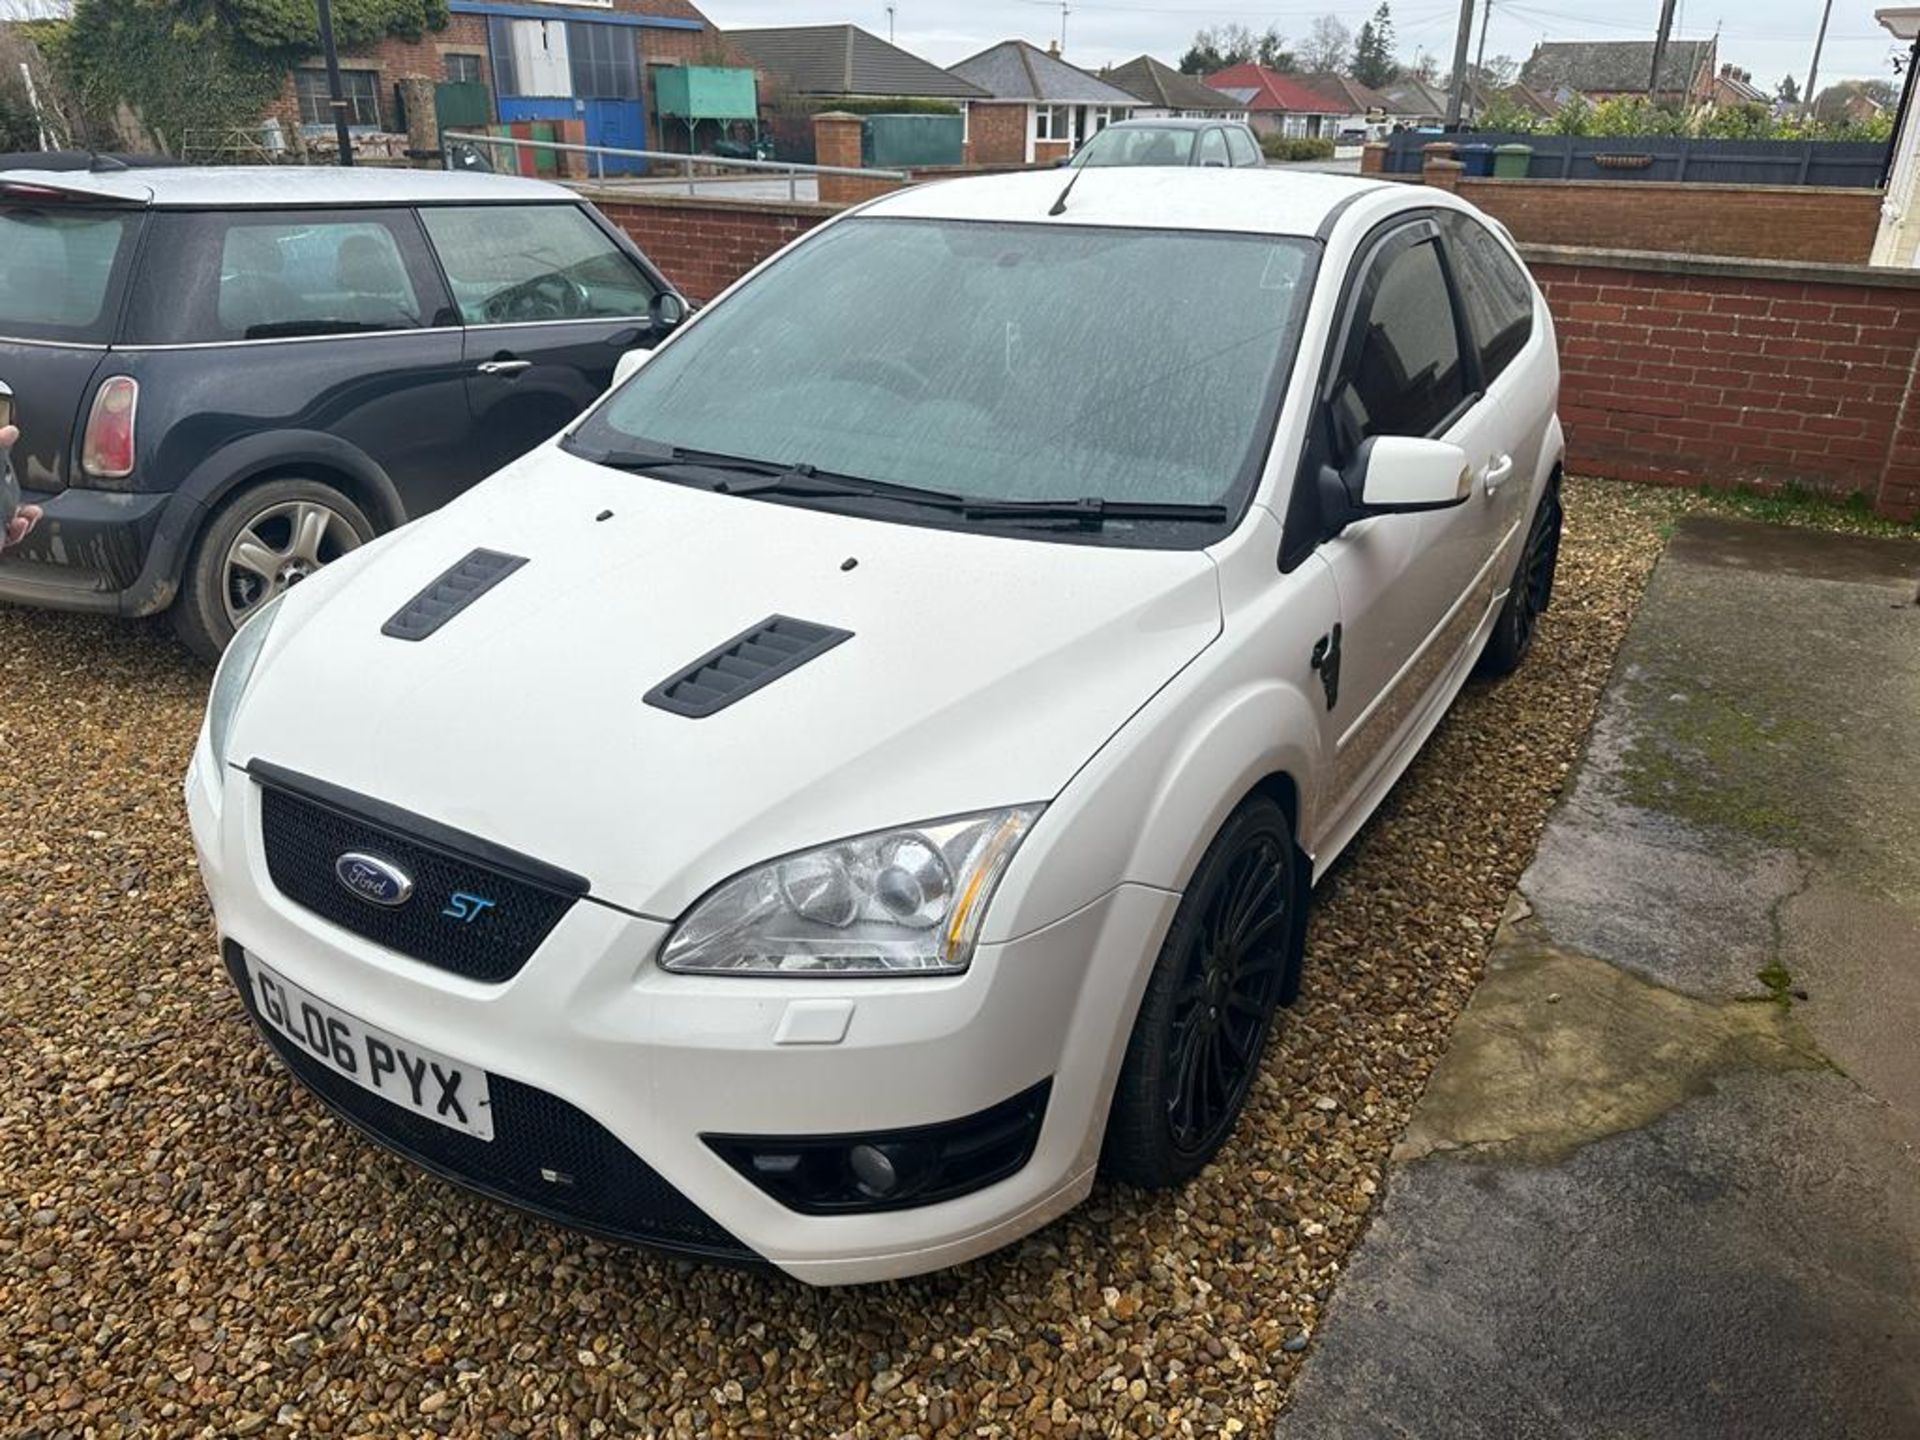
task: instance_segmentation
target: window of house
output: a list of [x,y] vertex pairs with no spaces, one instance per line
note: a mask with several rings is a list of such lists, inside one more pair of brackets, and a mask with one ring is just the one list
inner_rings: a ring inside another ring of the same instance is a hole
[[655,292],[637,263],[576,206],[559,205],[424,207],[420,213],[447,275],[463,319],[470,324],[536,323],[562,319],[646,316]]
[[1463,214],[1443,212],[1439,220],[1446,234],[1463,306],[1479,349],[1483,383],[1490,384],[1524,348],[1532,334],[1534,315],[1533,291],[1524,273],[1492,233],[1478,222]]
[[[379,98],[380,76],[379,71],[363,69],[341,69],[340,76],[349,124],[354,127],[379,130],[382,126]],[[300,69],[295,72],[296,92],[301,124],[331,126],[334,122],[327,75],[323,69]]]
[[450,52],[443,56],[446,82],[460,84],[478,84],[483,82],[481,57],[477,54]]
[[569,22],[567,39],[573,94],[580,97],[638,99],[640,95],[637,47],[631,30],[616,25],[588,22]]
[[1429,437],[1466,399],[1465,369],[1450,293],[1435,237],[1412,241],[1391,238],[1370,267],[1344,351],[1331,405],[1343,456],[1350,456],[1362,440],[1376,435]]
[[1040,106],[1035,108],[1036,128],[1036,139],[1044,141],[1070,141],[1074,138],[1072,106]]

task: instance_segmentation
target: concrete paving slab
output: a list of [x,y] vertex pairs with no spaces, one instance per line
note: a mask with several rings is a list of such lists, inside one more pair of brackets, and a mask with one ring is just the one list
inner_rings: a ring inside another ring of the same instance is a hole
[[1682,524],[1649,587],[1583,761],[1496,940],[1484,979],[1397,1152],[1382,1210],[1339,1290],[1278,1432],[1282,1436],[1920,1436],[1920,866],[1920,545],[1699,518]]

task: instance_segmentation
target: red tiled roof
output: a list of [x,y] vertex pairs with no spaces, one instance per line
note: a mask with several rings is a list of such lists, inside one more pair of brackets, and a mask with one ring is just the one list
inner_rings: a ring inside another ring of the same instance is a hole
[[1292,77],[1272,71],[1251,61],[1204,76],[1204,81],[1210,88],[1223,91],[1251,90],[1255,92],[1247,107],[1254,111],[1277,111],[1304,114],[1344,114],[1344,109]]

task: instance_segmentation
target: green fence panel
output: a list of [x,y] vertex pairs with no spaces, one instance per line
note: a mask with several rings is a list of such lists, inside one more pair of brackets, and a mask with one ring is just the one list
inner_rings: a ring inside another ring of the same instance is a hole
[[956,115],[894,114],[868,116],[864,122],[862,136],[862,159],[865,166],[886,169],[962,164],[964,151],[964,119]]

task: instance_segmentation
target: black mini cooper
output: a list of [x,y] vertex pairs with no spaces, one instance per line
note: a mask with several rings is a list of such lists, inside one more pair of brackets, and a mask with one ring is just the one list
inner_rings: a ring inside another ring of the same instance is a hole
[[338,555],[440,504],[558,431],[606,387],[624,350],[653,345],[685,314],[685,302],[615,226],[567,188],[492,175],[365,169],[112,167],[82,172],[0,171],[0,379],[12,387],[22,438],[12,457],[27,501],[45,508],[42,524],[0,560],[0,600],[134,617],[168,611],[183,641],[212,658],[254,608]]

